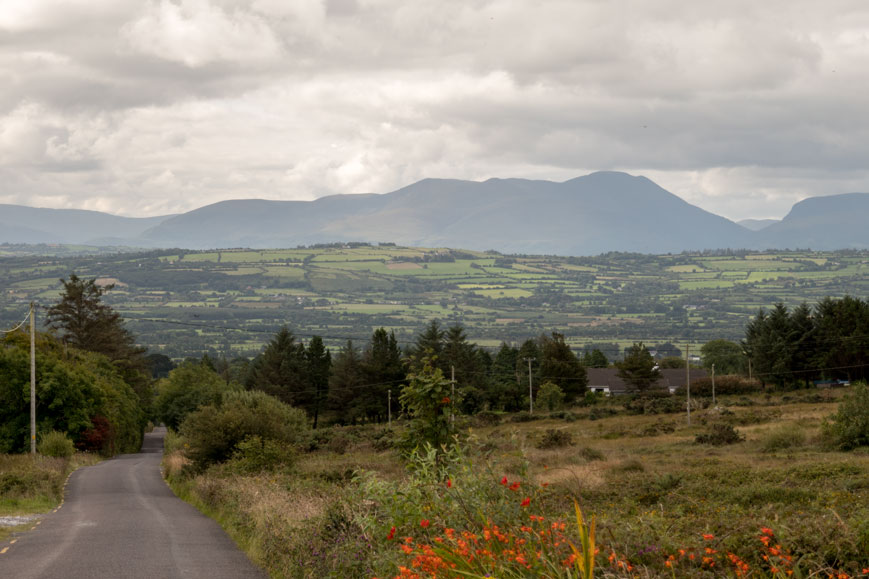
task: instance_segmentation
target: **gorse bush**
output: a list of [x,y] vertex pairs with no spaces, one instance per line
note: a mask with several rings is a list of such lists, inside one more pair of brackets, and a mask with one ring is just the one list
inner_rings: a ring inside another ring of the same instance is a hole
[[785,424],[777,427],[770,431],[762,438],[761,445],[761,449],[765,452],[773,452],[801,447],[806,444],[806,433],[798,424]]
[[547,429],[535,446],[539,449],[549,449],[570,446],[574,443],[573,436],[568,432],[563,430]]
[[837,411],[824,425],[824,433],[831,441],[834,446],[842,450],[849,450],[863,446],[869,446],[869,387],[865,384],[856,384],[851,393],[846,395],[840,404]]
[[40,438],[38,444],[37,449],[40,454],[51,457],[60,458],[69,458],[75,453],[75,447],[72,441],[68,438],[66,434],[58,431],[53,430],[43,434]]
[[220,405],[209,405],[191,413],[181,425],[180,433],[190,446],[186,453],[193,463],[195,470],[203,470],[210,465],[228,460],[246,438],[256,436],[263,440],[273,440],[285,446],[294,446],[304,442],[308,431],[307,418],[304,411],[292,407],[271,396],[259,391],[226,392]]
[[720,446],[742,442],[744,438],[732,425],[724,423],[713,423],[708,428],[706,432],[698,434],[695,438],[695,442],[699,444],[709,444],[715,446]]

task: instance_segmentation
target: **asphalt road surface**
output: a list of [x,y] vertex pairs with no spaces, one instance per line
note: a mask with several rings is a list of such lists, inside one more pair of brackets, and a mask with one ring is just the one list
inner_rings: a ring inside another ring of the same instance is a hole
[[163,481],[159,470],[165,429],[160,428],[146,435],[141,453],[118,456],[91,467],[80,469],[71,476],[62,507],[46,517],[33,529],[0,544],[0,579],[157,578],[262,579],[266,576],[253,565],[216,523],[176,497]]

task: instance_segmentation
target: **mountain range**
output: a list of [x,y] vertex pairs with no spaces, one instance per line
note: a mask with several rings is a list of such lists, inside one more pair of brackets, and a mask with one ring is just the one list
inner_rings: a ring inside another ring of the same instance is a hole
[[760,249],[810,248],[820,250],[869,248],[869,192],[809,198],[797,203],[781,221],[752,220],[742,225],[689,204],[646,178],[617,172],[597,172],[561,183],[519,179],[492,179],[482,182],[429,178],[387,194],[334,195],[311,201],[232,200],[219,202],[181,214],[146,218],[127,218],[93,211],[33,208],[15,205],[0,205],[0,243],[55,243],[124,246],[147,248],[170,247],[201,249],[236,247],[271,248],[338,242],[391,242],[408,246],[451,247],[512,253],[591,255],[612,251],[659,253],[725,248]]

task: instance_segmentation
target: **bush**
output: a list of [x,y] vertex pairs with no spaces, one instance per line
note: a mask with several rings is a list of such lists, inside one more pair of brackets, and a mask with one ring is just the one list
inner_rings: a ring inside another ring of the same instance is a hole
[[481,411],[474,416],[474,419],[477,425],[481,427],[490,426],[497,426],[501,421],[501,416],[497,413],[490,411]]
[[745,439],[732,425],[723,423],[715,423],[710,425],[706,432],[697,435],[694,441],[698,444],[709,444],[715,446],[719,446],[741,442]]
[[[763,387],[759,380],[751,379],[738,375],[722,375],[715,378],[715,392],[716,396],[725,395],[741,395],[757,393],[763,391]],[[712,382],[711,378],[701,378],[691,382],[691,396],[712,397]],[[685,397],[686,389],[682,387],[676,390],[676,395]]]
[[537,401],[541,409],[545,409],[550,412],[554,411],[560,408],[564,404],[565,395],[563,391],[559,386],[552,382],[546,382],[539,389],[537,397]]
[[761,449],[765,452],[773,452],[790,449],[803,446],[806,442],[806,435],[802,428],[796,424],[789,424],[787,425],[781,425],[767,433],[761,443]]
[[547,449],[564,447],[573,445],[574,441],[572,435],[568,432],[562,430],[548,429],[543,435],[536,445],[537,449]]
[[624,403],[624,407],[629,414],[636,414],[649,415],[681,412],[685,410],[685,398],[672,395],[665,391],[650,391],[634,396]]
[[58,431],[52,430],[42,435],[38,443],[38,452],[45,456],[60,458],[69,458],[74,454],[75,450],[73,442],[68,438],[66,434]]
[[619,412],[615,409],[610,407],[593,407],[590,411],[588,417],[592,421],[601,419],[616,415]]
[[238,444],[232,457],[231,466],[234,471],[241,473],[255,473],[264,471],[273,470],[278,467],[289,468],[295,461],[295,453],[293,449],[276,440],[264,439],[256,434],[246,438]]
[[188,456],[192,460],[195,470],[203,470],[210,465],[228,460],[247,437],[257,436],[264,440],[273,440],[285,446],[295,446],[303,442],[308,432],[307,418],[304,411],[292,407],[271,396],[259,391],[227,392],[219,406],[209,405],[191,413],[181,425],[180,432],[189,445]]
[[825,435],[830,439],[834,446],[842,450],[850,450],[862,446],[869,446],[869,387],[865,384],[856,384],[851,393],[847,394],[839,405],[837,413],[831,416],[829,420],[824,423],[823,430]]

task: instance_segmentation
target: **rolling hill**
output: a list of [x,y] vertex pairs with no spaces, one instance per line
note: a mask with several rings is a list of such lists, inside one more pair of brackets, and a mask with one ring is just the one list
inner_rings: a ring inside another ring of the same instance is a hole
[[756,231],[691,205],[646,178],[615,172],[598,172],[561,183],[519,179],[492,179],[482,182],[429,178],[387,194],[336,195],[309,201],[230,200],[217,203],[178,215],[140,219],[119,217],[91,211],[39,209],[8,205],[0,206],[0,242],[34,243],[43,242],[200,249],[238,247],[267,248],[355,241],[396,243],[409,246],[450,247],[532,254],[593,255],[610,251],[656,253],[725,248],[767,249],[797,247],[823,250],[869,247],[869,233],[859,225],[869,217],[869,194],[859,193],[807,199],[797,204],[786,218]]

